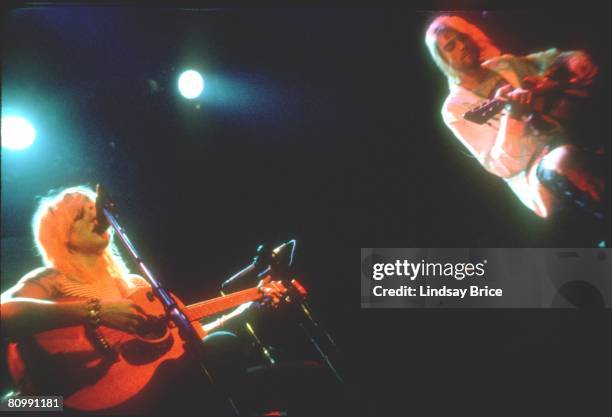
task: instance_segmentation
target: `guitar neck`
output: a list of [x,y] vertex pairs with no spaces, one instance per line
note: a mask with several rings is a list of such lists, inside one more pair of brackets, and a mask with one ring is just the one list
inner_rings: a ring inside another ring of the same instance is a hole
[[[464,115],[464,119],[479,124],[483,124],[499,113],[506,106],[507,102],[498,98],[493,98],[474,108],[468,111]],[[550,93],[559,92],[576,87],[572,82],[564,82],[548,79],[539,83],[525,79],[523,82],[524,88],[528,88],[534,96],[542,96]],[[584,96],[586,92],[574,91],[574,95]]]
[[464,114],[464,118],[469,121],[479,124],[484,124],[490,119],[501,111],[505,106],[506,102],[499,99],[491,99],[476,107],[470,110]]
[[247,302],[254,301],[261,299],[263,295],[258,287],[254,287],[212,299],[189,305],[185,307],[185,313],[190,321],[196,321],[234,307],[238,306]]

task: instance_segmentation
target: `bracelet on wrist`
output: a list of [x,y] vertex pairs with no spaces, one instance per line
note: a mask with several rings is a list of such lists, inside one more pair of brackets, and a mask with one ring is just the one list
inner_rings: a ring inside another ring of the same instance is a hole
[[87,310],[87,327],[86,325],[87,332],[90,336],[93,343],[107,353],[113,354],[114,353],[109,342],[108,342],[99,329],[101,322],[101,311],[100,299],[96,298],[91,298],[86,302]]
[[87,301],[87,320],[88,324],[93,328],[99,327],[101,320],[101,314],[100,310],[101,308],[100,303],[100,299],[96,298],[92,298]]

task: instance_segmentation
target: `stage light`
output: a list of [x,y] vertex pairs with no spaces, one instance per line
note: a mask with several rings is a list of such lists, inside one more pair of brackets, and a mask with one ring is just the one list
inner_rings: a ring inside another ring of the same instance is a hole
[[204,81],[201,75],[197,71],[191,70],[187,70],[180,75],[178,82],[178,87],[180,92],[185,98],[189,99],[193,99],[199,96],[203,90],[204,86]]
[[2,147],[14,150],[22,150],[27,148],[32,145],[36,137],[36,132],[31,123],[22,117],[14,116],[2,117],[1,134],[1,141]]

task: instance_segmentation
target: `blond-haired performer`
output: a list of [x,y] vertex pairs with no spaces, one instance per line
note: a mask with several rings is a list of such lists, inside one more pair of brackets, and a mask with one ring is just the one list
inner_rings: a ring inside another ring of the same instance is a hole
[[[8,354],[9,367],[17,388],[23,395],[44,394],[36,392],[31,371],[25,363],[22,351],[32,353],[31,335],[53,329],[81,325],[94,330],[99,324],[129,333],[135,333],[146,318],[145,311],[128,298],[135,290],[150,286],[143,278],[130,273],[113,243],[112,229],[106,230],[98,226],[96,212],[96,193],[83,185],[65,189],[41,200],[33,219],[32,225],[36,246],[45,265],[29,273],[1,295],[2,337],[9,339]],[[218,366],[219,372],[239,372],[224,364],[228,363],[239,365],[240,361],[235,354],[237,348],[231,344],[235,335],[225,331],[219,331],[207,335],[202,346],[209,358],[224,363]],[[274,304],[278,304],[285,289],[280,283],[272,282],[266,289]],[[139,412],[151,408],[150,401],[135,401],[118,410]],[[181,361],[174,377],[181,378],[195,366],[188,366],[187,361]],[[177,387],[168,377],[164,383],[169,389]],[[62,381],[48,381],[51,386]],[[194,402],[202,401],[199,397],[193,397]],[[30,363],[29,367],[36,367],[37,363]]]
[[[444,123],[488,172],[503,179],[524,205],[541,217],[548,218],[564,206],[576,205],[599,219],[603,218],[602,204],[603,180],[590,172],[586,156],[569,140],[566,129],[560,123],[552,129],[537,129],[530,118],[531,112],[527,110],[535,99],[531,89],[525,87],[526,79],[543,85],[553,70],[566,72],[571,88],[564,90],[568,95],[578,98],[583,96],[599,70],[584,51],[561,52],[555,48],[521,57],[502,53],[482,30],[458,16],[444,15],[436,18],[429,26],[426,33],[426,44],[435,63],[447,78],[450,92],[441,109]],[[481,125],[464,119],[464,114],[494,97],[507,103],[502,112]],[[560,102],[551,112],[567,118],[568,100]]]

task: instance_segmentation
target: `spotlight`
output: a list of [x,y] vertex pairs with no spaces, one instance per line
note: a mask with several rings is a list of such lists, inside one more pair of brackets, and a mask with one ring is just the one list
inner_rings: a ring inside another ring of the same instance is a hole
[[180,75],[178,82],[178,87],[180,92],[185,98],[189,99],[193,99],[199,96],[203,90],[204,86],[204,81],[201,75],[197,71],[191,70],[187,70]]
[[1,141],[2,147],[14,150],[22,150],[27,148],[33,144],[37,133],[31,123],[22,117],[14,116],[2,117],[1,126]]

